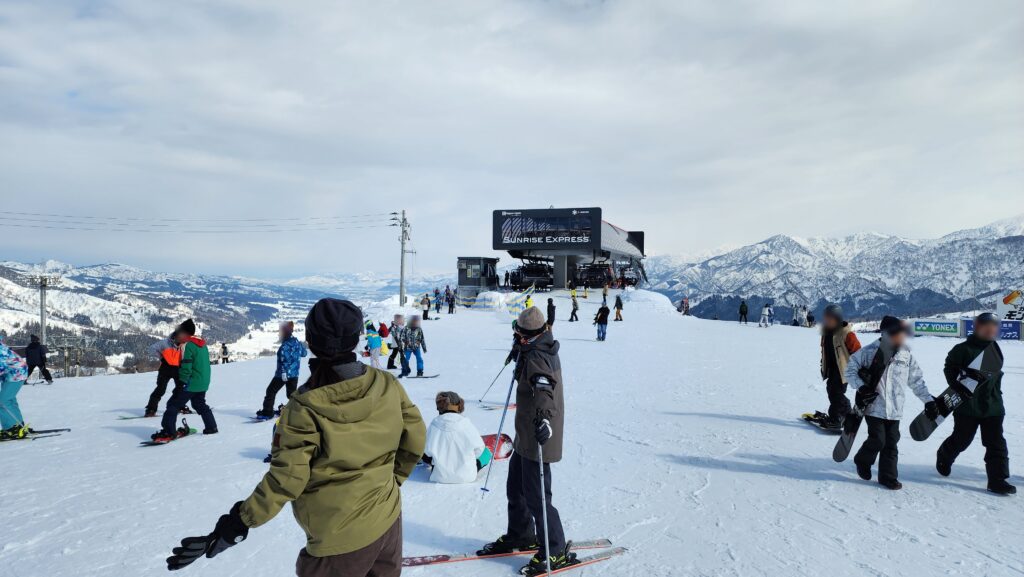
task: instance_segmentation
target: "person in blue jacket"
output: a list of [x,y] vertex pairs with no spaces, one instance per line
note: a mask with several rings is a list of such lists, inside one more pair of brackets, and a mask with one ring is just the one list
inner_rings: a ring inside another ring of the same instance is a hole
[[278,393],[282,387],[286,387],[286,394],[289,399],[297,388],[301,359],[308,355],[305,347],[293,334],[295,324],[291,321],[281,322],[279,333],[280,345],[277,355],[276,373],[267,388],[262,409],[257,412],[257,417],[269,419],[275,416],[274,404]]
[[25,360],[14,352],[0,340],[0,438],[5,440],[23,438],[29,433],[25,423],[17,401],[16,396],[28,377],[27,364]]

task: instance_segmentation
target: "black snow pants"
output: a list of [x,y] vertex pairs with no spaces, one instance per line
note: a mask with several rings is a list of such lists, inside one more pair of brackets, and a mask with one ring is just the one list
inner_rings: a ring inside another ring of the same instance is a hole
[[52,377],[50,373],[44,363],[38,365],[34,364],[28,364],[28,370],[27,374],[26,379],[31,376],[34,370],[38,367],[40,371],[41,376],[48,382],[52,382]]
[[828,416],[834,419],[844,419],[851,411],[851,405],[846,393],[847,393],[848,385],[842,382],[841,376],[835,375],[828,378],[826,382],[826,389],[829,401]]
[[297,388],[298,378],[290,378],[286,381],[282,380],[279,376],[275,376],[267,387],[262,409],[265,414],[274,411],[274,404],[278,393],[282,387],[286,387],[286,398],[290,398],[294,393]]
[[182,385],[178,379],[178,374],[179,368],[162,361],[158,369],[156,385],[149,398],[146,408],[146,412],[151,413],[156,413],[161,399],[166,392],[168,383],[172,380],[174,381],[174,387],[172,391],[172,395],[180,390]]
[[867,438],[853,459],[857,465],[869,467],[873,465],[878,458],[878,471],[877,480],[881,483],[886,484],[898,480],[898,443],[900,439],[899,421],[882,419],[866,415],[865,420],[867,427]]
[[998,416],[979,418],[958,415],[954,414],[954,425],[952,433],[940,446],[937,456],[939,461],[952,465],[958,456],[971,445],[980,427],[981,433],[981,440],[986,450],[984,459],[989,482],[1008,479],[1010,475],[1007,443],[1003,434],[1003,416]]
[[745,313],[740,313],[739,320],[740,323],[748,323],[747,314]]
[[401,358],[404,362],[404,356],[401,349],[397,347],[393,347],[389,350],[391,351],[387,362],[387,369],[394,369],[398,368],[395,364],[395,358]]
[[573,308],[571,312],[571,315],[569,319],[569,322],[575,322],[579,320],[577,314],[578,310],[577,308]]
[[205,401],[206,392],[189,392],[182,388],[175,390],[168,402],[166,411],[162,418],[162,430],[168,434],[173,434],[177,427],[177,420],[182,409],[190,403],[195,412],[199,414],[203,420],[205,431],[217,431],[217,424],[212,411]]
[[564,532],[558,511],[552,504],[552,480],[550,464],[544,464],[544,488],[540,483],[540,463],[523,458],[516,452],[510,458],[506,490],[508,502],[508,527],[507,534],[515,539],[536,535],[540,541],[544,536],[541,490],[545,490],[547,502],[547,513],[549,538],[547,551],[559,554],[564,550],[566,543]]

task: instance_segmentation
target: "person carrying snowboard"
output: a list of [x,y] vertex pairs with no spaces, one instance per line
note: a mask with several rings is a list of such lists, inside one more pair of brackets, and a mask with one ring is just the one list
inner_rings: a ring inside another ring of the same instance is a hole
[[406,377],[411,373],[410,360],[413,355],[415,356],[417,365],[417,376],[422,378],[424,371],[424,363],[423,356],[427,351],[424,334],[421,325],[420,319],[417,315],[410,318],[410,326],[403,331],[403,357],[404,361],[400,377]]
[[269,469],[250,496],[234,504],[208,535],[184,538],[167,559],[168,570],[180,570],[202,556],[212,558],[247,538],[250,529],[260,527],[275,517],[290,501],[295,519],[307,536],[306,546],[298,554],[295,573],[300,577],[399,577],[402,564],[402,505],[399,487],[407,480],[424,450],[425,430],[420,413],[393,375],[358,362],[356,353],[362,326],[362,311],[349,301],[322,299],[312,307],[305,321],[307,343],[316,357],[309,363],[313,373],[284,407],[274,439]]
[[52,384],[53,380],[51,375],[46,366],[46,357],[48,350],[46,346],[41,343],[39,337],[35,335],[30,335],[30,343],[26,346],[25,353],[25,359],[27,363],[27,375],[26,380],[30,377],[34,370],[38,368],[42,377],[48,384]]
[[610,310],[605,303],[597,311],[594,319],[594,323],[597,327],[597,341],[605,341],[607,333],[608,321],[610,314]]
[[430,423],[427,432],[423,461],[432,468],[430,482],[449,484],[472,483],[477,479],[478,472],[488,464],[492,457],[490,450],[486,447],[479,432],[472,422],[462,414],[465,409],[464,400],[455,392],[448,391],[438,393],[435,398],[436,407],[439,415]]
[[900,439],[899,426],[904,404],[904,388],[909,388],[925,405],[925,411],[935,411],[935,402],[926,385],[921,368],[905,343],[910,329],[902,320],[887,315],[881,322],[881,339],[862,348],[851,356],[846,371],[847,381],[857,389],[855,403],[864,413],[867,426],[867,438],[854,458],[858,475],[865,480],[871,480],[873,466],[878,458],[878,482],[888,489],[897,490],[903,488],[898,479],[898,443]]
[[615,313],[614,321],[623,321],[622,312],[624,305],[620,294],[616,294],[614,305]]
[[546,318],[549,329],[553,327],[556,319],[556,306],[554,303],[553,298],[548,298],[547,301],[547,310],[546,308],[547,316]]
[[[947,383],[967,399],[953,413],[954,426],[951,434],[941,445],[936,454],[936,469],[943,476],[949,476],[956,458],[970,446],[980,427],[982,443],[986,449],[984,459],[988,482],[987,489],[995,494],[1007,495],[1016,494],[1016,487],[1006,482],[1010,475],[1007,444],[1003,432],[1005,410],[1001,388],[1003,357],[1001,349],[996,341],[1000,330],[1000,319],[994,313],[982,313],[975,318],[974,331],[965,341],[954,346],[946,357],[944,371]],[[959,381],[965,377],[972,378],[979,383],[972,394]]]
[[829,406],[826,418],[821,422],[824,427],[839,430],[851,410],[851,406],[847,396],[848,381],[845,375],[850,356],[861,349],[861,345],[851,325],[843,319],[843,309],[837,304],[829,304],[825,309],[820,342],[820,374],[825,383]]
[[[559,513],[552,503],[552,464],[561,461],[563,445],[563,427],[565,410],[563,390],[564,386],[559,355],[559,344],[547,329],[544,315],[539,309],[531,307],[520,314],[515,324],[516,343],[511,354],[515,360],[516,404],[514,451],[509,461],[506,491],[508,502],[508,523],[506,533],[479,551],[479,555],[497,555],[523,549],[539,549],[522,571],[525,575],[541,575],[545,573],[547,561],[554,570],[577,564],[576,555],[571,552],[566,541]],[[547,522],[547,543],[540,543],[538,537],[544,535],[545,501]],[[540,481],[541,466],[544,473],[544,487]],[[546,500],[542,500],[542,490]]]
[[422,316],[423,320],[429,320],[429,315],[431,304],[429,294],[425,293],[424,297],[420,300],[421,309],[424,311]]
[[178,343],[182,352],[179,378],[183,386],[172,394],[161,422],[162,429],[151,436],[153,441],[168,442],[178,438],[180,434],[176,427],[176,419],[182,409],[189,403],[201,417],[204,423],[203,435],[217,434],[218,430],[216,421],[211,408],[206,404],[206,394],[210,386],[211,376],[210,355],[204,339],[195,336],[196,326],[192,319],[187,319],[176,330]]
[[[574,293],[571,298],[572,307],[571,314],[567,322],[578,322],[578,314],[579,306],[577,298]],[[575,292],[575,290],[572,291]]]
[[174,384],[172,391],[172,397],[182,386],[179,376],[179,369],[181,358],[181,350],[177,341],[177,332],[175,330],[166,338],[152,344],[148,349],[149,353],[158,358],[160,363],[157,373],[156,384],[150,396],[143,415],[148,418],[157,416],[158,406],[167,388],[168,383],[173,380]]
[[271,419],[276,415],[274,406],[278,392],[284,387],[286,391],[286,398],[290,398],[297,389],[301,360],[307,356],[306,348],[302,344],[293,334],[294,330],[294,321],[285,321],[279,325],[279,340],[280,344],[276,357],[276,370],[273,378],[267,387],[261,410],[257,411],[257,417]]
[[23,438],[29,433],[17,400],[17,395],[29,376],[26,361],[5,344],[0,337],[0,439],[6,440]]
[[745,300],[741,300],[739,308],[739,323],[748,324],[747,316],[748,314],[748,306]]

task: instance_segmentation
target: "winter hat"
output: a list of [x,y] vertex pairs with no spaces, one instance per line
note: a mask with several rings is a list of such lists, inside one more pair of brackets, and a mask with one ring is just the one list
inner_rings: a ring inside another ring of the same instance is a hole
[[30,341],[33,342],[39,342],[39,340],[40,340],[38,336],[33,334],[34,335],[30,335]]
[[323,360],[330,360],[352,352],[358,344],[362,326],[363,315],[361,309],[349,301],[330,298],[320,299],[312,308],[305,319],[306,339],[311,351]]
[[825,307],[823,314],[824,317],[832,317],[839,321],[844,321],[844,312],[841,306],[837,304],[830,304]]
[[1000,324],[1000,320],[998,316],[991,312],[986,312],[978,315],[977,316],[974,321],[975,325],[988,324]]
[[546,327],[546,316],[536,307],[529,307],[520,313],[515,324],[515,331],[526,337],[534,336],[543,332]]
[[439,413],[451,412],[460,413],[464,412],[464,400],[456,392],[448,391],[440,392],[436,395],[435,400],[436,408]]
[[891,316],[884,316],[880,325],[880,331],[887,335],[894,335],[907,330],[907,326],[901,319]]
[[183,333],[188,336],[195,336],[196,332],[196,326],[193,320],[191,319],[187,319],[179,325],[176,331],[178,333]]

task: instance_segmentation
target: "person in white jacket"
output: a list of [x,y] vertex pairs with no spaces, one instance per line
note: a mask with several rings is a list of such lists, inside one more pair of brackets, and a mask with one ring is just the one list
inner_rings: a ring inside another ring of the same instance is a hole
[[462,414],[465,406],[463,400],[456,392],[439,392],[434,399],[440,416],[434,418],[428,429],[423,461],[432,466],[431,482],[456,484],[475,482],[480,469],[487,465],[491,457],[490,451],[485,445],[479,432],[470,420]]
[[928,391],[921,368],[906,344],[909,328],[906,323],[894,317],[886,316],[881,323],[882,336],[879,340],[862,348],[851,356],[845,374],[847,381],[856,391],[855,405],[864,415],[868,430],[867,438],[854,458],[858,474],[863,480],[871,480],[873,463],[878,459],[878,483],[890,489],[897,490],[903,488],[898,479],[898,443],[900,439],[899,427],[903,412],[905,388],[909,388],[925,405],[925,411],[936,412],[934,398]]

